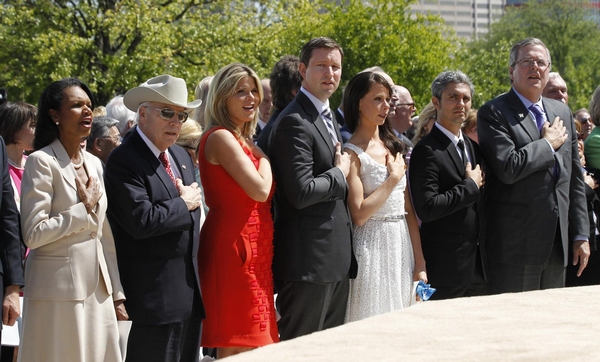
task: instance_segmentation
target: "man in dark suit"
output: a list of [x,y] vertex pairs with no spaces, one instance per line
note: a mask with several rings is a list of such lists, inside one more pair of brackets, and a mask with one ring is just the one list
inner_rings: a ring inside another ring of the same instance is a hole
[[299,69],[303,79],[301,88],[296,97],[282,112],[274,125],[268,145],[268,152],[277,184],[275,199],[275,217],[273,273],[278,294],[277,303],[281,318],[278,324],[281,339],[285,340],[343,324],[348,296],[349,278],[356,274],[356,262],[352,249],[351,225],[346,202],[347,186],[345,178],[349,171],[350,162],[349,155],[341,152],[341,136],[333,118],[328,99],[337,89],[341,77],[343,52],[340,46],[332,39],[321,37],[310,40],[301,50]]
[[275,64],[270,74],[269,79],[272,90],[272,102],[273,106],[270,110],[270,117],[265,127],[263,128],[257,141],[257,146],[267,153],[267,147],[273,125],[281,112],[295,97],[301,87],[302,77],[298,71],[299,57],[291,55],[285,55]]
[[478,205],[483,178],[481,168],[481,155],[478,146],[462,133],[461,126],[465,121],[470,110],[473,91],[473,86],[469,78],[461,71],[447,71],[439,74],[431,85],[432,93],[432,102],[437,111],[437,121],[430,132],[415,147],[411,155],[409,175],[412,199],[416,213],[421,220],[421,240],[424,256],[426,261],[429,281],[437,290],[431,299],[444,299],[485,294],[485,276],[479,246],[479,230]]
[[0,287],[3,292],[2,315],[2,324],[9,326],[13,326],[20,314],[20,304],[19,297],[20,287],[24,285],[24,280],[22,259],[20,221],[19,214],[15,201],[14,195],[8,168],[8,160],[4,141],[0,136],[0,169],[2,172],[2,196],[0,200],[0,269],[2,272],[0,275]]
[[185,149],[175,145],[183,122],[187,119],[187,110],[198,107],[200,100],[188,104],[186,83],[183,79],[163,75],[149,80],[124,94],[124,103],[129,109],[138,111],[139,123],[109,156],[105,174],[107,195],[109,200],[108,216],[114,235],[121,280],[127,299],[125,303],[132,325],[127,346],[127,361],[198,361],[201,320],[204,314],[198,283],[197,260],[201,198],[195,179],[192,159]]
[[[588,240],[589,233],[583,177],[578,156],[577,136],[571,112],[563,103],[540,96],[548,80],[551,62],[550,54],[543,42],[535,38],[527,38],[514,44],[511,50],[509,72],[513,89],[482,106],[478,113],[478,130],[479,142],[485,162],[486,185],[483,195],[486,231],[484,246],[489,263],[489,282],[492,293],[514,292],[552,288],[564,286],[564,278],[569,246],[573,248],[573,264],[579,263],[579,275],[586,266],[590,252]],[[574,236],[569,240],[569,226]]]

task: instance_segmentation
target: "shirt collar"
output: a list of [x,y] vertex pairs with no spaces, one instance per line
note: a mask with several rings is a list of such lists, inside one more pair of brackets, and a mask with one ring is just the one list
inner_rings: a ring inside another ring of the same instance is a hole
[[319,113],[320,114],[327,109],[329,109],[329,103],[328,99],[325,103],[313,95],[307,90],[303,87],[301,87],[300,90],[302,92],[309,98]]
[[[534,103],[522,95],[513,88],[513,89],[526,108],[529,110],[529,109]],[[544,109],[542,102],[542,97],[538,98],[540,99],[534,104],[538,104],[541,108],[542,109]]]
[[[161,152],[147,137],[142,131],[139,126],[136,129],[138,133],[143,140],[149,148],[156,158],[158,158]],[[170,160],[171,158],[168,149],[165,152],[169,158]]]
[[436,127],[450,139],[455,146],[457,146],[459,141],[463,141],[464,144],[464,139],[462,131],[463,130],[459,131],[459,136],[457,136],[453,133],[445,128],[440,124],[437,121],[434,123]]

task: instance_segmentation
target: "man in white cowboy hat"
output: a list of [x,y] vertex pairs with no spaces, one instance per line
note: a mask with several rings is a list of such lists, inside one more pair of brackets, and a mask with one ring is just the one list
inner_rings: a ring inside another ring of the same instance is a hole
[[120,146],[113,151],[107,161],[105,175],[106,190],[110,206],[108,216],[114,235],[121,281],[127,294],[126,306],[132,323],[128,341],[126,361],[198,361],[200,326],[204,311],[198,284],[197,259],[201,197],[199,188],[195,181],[193,161],[186,150],[176,145],[182,123],[188,119],[187,111],[200,106],[200,100],[189,103],[185,80],[168,75],[160,75],[125,93],[124,104],[139,115],[138,125],[131,130]]

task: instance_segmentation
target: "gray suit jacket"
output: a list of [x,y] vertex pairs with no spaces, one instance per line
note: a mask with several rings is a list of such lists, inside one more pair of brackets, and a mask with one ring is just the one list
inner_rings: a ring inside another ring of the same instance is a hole
[[[553,122],[556,116],[563,120],[568,134],[568,139],[554,154],[547,142],[543,139],[528,111],[513,89],[485,104],[478,110],[478,131],[480,146],[487,167],[485,171],[486,183],[483,196],[483,202],[487,229],[484,243],[489,261],[525,265],[542,265],[550,255],[557,225],[559,221],[564,254],[564,264],[567,264],[569,224],[574,235],[588,235],[589,231],[583,178],[578,155],[577,137],[571,112],[567,106],[552,99],[542,98],[548,121]],[[554,165],[559,167],[558,179],[554,175]]]

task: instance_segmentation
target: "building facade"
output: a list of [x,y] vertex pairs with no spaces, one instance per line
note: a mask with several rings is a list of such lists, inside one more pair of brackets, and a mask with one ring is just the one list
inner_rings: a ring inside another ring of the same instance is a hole
[[447,24],[455,29],[457,35],[462,38],[471,39],[475,39],[480,35],[488,32],[490,24],[498,20],[504,14],[504,8],[507,4],[507,0],[420,0],[411,5],[411,12],[416,13],[438,15],[444,19]]

